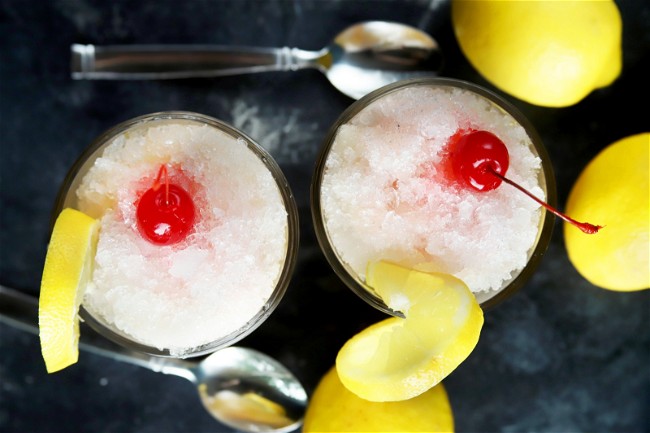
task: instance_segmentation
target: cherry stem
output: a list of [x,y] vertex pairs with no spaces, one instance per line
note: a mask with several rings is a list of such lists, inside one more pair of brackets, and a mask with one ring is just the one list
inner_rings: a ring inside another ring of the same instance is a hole
[[165,206],[169,206],[169,183],[167,169],[164,163],[160,168],[157,176],[152,187],[153,191],[157,191],[161,185],[161,178],[164,174],[165,194]]
[[585,233],[590,234],[595,234],[604,226],[595,225],[585,222],[579,222],[562,213],[537,197],[513,181],[498,173],[494,170],[492,166],[487,165],[486,171],[522,192],[531,198],[546,209],[564,220],[575,226]]

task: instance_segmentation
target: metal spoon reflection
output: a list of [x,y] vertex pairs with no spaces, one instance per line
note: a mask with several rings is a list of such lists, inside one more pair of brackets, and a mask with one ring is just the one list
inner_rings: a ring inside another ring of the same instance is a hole
[[[101,356],[146,368],[154,371],[183,377],[195,384],[203,405],[212,416],[224,424],[244,432],[288,432],[296,429],[301,425],[308,398],[304,389],[298,380],[288,369],[272,358],[255,350],[241,347],[230,347],[217,351],[197,362],[187,361],[179,359],[155,357],[127,350],[102,338],[86,327],[80,345],[81,349]],[[16,328],[38,335],[38,304],[35,298],[0,285],[0,321]]]
[[381,21],[368,21],[351,26],[336,36],[332,43],[318,51],[309,51],[288,47],[278,48],[201,45],[124,45],[102,46],[75,44],[71,46],[72,60],[72,78],[77,79],[162,79],[221,76],[274,71],[292,71],[308,68],[315,68],[323,72],[335,87],[352,98],[357,99],[382,86],[405,79],[423,76],[436,76],[442,67],[442,54],[436,41],[423,31],[404,24]]

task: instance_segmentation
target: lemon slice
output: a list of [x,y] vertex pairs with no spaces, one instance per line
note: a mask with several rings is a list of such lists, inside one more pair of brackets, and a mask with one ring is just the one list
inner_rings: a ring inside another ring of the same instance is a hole
[[337,371],[342,382],[348,389],[362,398],[372,401],[396,401],[408,399],[421,394],[440,382],[467,358],[477,344],[483,323],[483,313],[473,294],[462,281],[448,274],[422,272],[381,261],[369,265],[367,273],[367,284],[375,289],[390,308],[404,312],[405,319],[393,317],[368,327],[350,339],[340,350],[336,362]]
[[60,214],[55,223],[47,252],[41,284],[39,304],[39,323],[41,350],[48,373],[56,372],[78,361],[79,322],[78,311],[85,288],[90,278],[99,225],[98,221],[76,210],[66,208]]

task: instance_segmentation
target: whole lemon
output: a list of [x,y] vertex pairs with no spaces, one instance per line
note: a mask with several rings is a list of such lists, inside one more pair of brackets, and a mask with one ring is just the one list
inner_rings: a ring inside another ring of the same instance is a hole
[[373,402],[362,399],[346,389],[340,381],[334,367],[324,375],[311,398],[305,417],[303,429],[303,433],[331,432],[453,432],[454,426],[452,410],[445,390],[442,384],[437,385],[424,393],[412,399],[394,402]]
[[457,39],[463,52],[472,65],[492,84],[513,96],[532,104],[551,107],[562,107],[575,104],[587,96],[593,90],[610,84],[620,75],[622,64],[622,21],[616,4],[610,0],[564,1],[500,1],[454,0],[452,4],[452,22]]
[[564,236],[569,258],[580,274],[593,284],[606,289],[622,291],[642,290],[650,287],[650,244],[649,240],[650,224],[649,212],[650,206],[649,174],[650,154],[650,132],[624,138],[608,146],[589,163],[579,176],[570,193],[566,208],[567,213],[579,221],[585,220],[604,226],[597,234],[587,235],[567,223],[564,227]]

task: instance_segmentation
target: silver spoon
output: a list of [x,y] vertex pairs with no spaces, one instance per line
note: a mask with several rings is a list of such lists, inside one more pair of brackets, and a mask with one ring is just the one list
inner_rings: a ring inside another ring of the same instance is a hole
[[71,46],[72,60],[72,78],[77,79],[162,79],[223,76],[259,72],[296,70],[313,67],[324,73],[335,87],[352,98],[357,99],[378,88],[399,80],[421,76],[435,76],[442,67],[442,56],[437,42],[421,30],[403,24],[380,21],[369,21],[351,26],[339,34],[330,45],[318,51],[307,51],[290,47],[276,48],[200,45],[123,45],[101,46],[75,44]]
[[[293,374],[277,361],[255,350],[241,347],[230,347],[217,351],[198,362],[194,362],[171,358],[161,358],[130,351],[112,343],[96,334],[89,327],[83,327],[80,348],[92,353],[166,374],[176,375],[187,379],[195,384],[204,407],[214,418],[226,425],[244,432],[288,432],[296,429],[301,425],[307,402],[307,393]],[[38,335],[37,299],[0,285],[0,321],[17,328]]]

